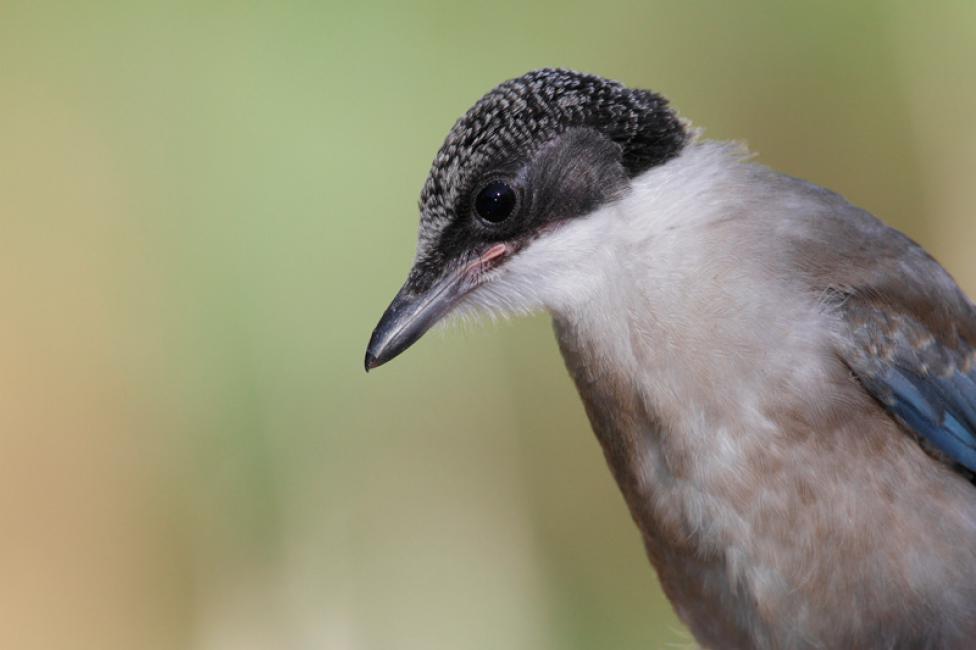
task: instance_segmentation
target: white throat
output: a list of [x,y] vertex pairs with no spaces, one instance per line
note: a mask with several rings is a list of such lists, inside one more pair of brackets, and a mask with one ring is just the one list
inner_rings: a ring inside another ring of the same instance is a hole
[[569,220],[533,241],[499,269],[490,280],[471,295],[462,307],[462,312],[472,308],[498,316],[517,315],[546,310],[557,316],[574,320],[584,311],[605,305],[622,278],[670,276],[677,265],[686,265],[694,261],[675,259],[685,246],[676,244],[687,232],[723,215],[721,196],[735,190],[748,153],[742,146],[732,143],[705,141],[690,143],[679,156],[636,177],[623,197],[587,215]]
[[[475,292],[468,303],[504,316],[545,309],[576,334],[590,356],[593,371],[603,368],[630,379],[657,417],[701,432],[703,445],[713,429],[733,426],[727,422],[705,422],[713,412],[742,417],[754,430],[766,426],[760,401],[766,381],[813,389],[832,369],[808,360],[834,358],[819,352],[829,345],[829,326],[815,303],[772,266],[786,262],[775,246],[773,232],[791,228],[786,207],[763,195],[774,189],[780,177],[764,167],[745,162],[747,151],[738,144],[707,141],[691,143],[678,157],[637,177],[624,197],[584,217],[576,218],[533,242],[496,271],[498,275]],[[782,352],[774,358],[767,357],[771,345]],[[800,200],[788,192],[784,201]],[[765,200],[761,206],[747,197]]]

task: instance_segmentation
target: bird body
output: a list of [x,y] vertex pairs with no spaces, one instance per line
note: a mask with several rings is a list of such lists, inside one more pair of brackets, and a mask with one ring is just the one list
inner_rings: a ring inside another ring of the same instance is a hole
[[[627,198],[607,207],[599,250],[582,250],[578,242],[593,239],[566,231],[559,255],[577,254],[578,285],[592,290],[546,306],[552,311],[559,344],[594,428],[670,600],[704,645],[717,648],[966,647],[976,632],[976,491],[964,477],[930,458],[862,388],[843,362],[845,329],[818,274],[835,272],[843,251],[802,246],[812,238],[869,246],[882,225],[838,196],[747,162],[734,147],[710,142],[693,145],[677,159],[638,178]],[[904,253],[870,263],[912,264],[912,245],[898,235]],[[595,228],[597,219],[567,227]],[[916,272],[931,274],[926,257]],[[563,293],[539,286],[542,294]],[[896,271],[877,267],[864,273]]]
[[[943,269],[913,242],[832,192],[753,163],[742,146],[703,140],[682,124],[681,134],[656,96],[638,95],[617,106],[620,85],[577,73],[540,70],[488,94],[451,132],[422,197],[421,247],[410,277],[374,334],[367,356],[367,369],[400,352],[448,311],[471,309],[517,313],[543,309],[551,313],[561,352],[667,596],[700,643],[709,648],[968,648],[976,636],[976,440],[976,310]],[[506,122],[539,110],[540,97],[562,109],[596,101],[598,110],[569,116],[562,128],[528,129],[529,138]],[[472,148],[485,154],[472,171],[451,147]],[[484,132],[501,154],[478,143]]]

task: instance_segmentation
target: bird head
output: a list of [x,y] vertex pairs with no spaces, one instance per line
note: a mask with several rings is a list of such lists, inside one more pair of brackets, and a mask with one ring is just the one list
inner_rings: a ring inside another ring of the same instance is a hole
[[453,127],[436,156],[420,196],[420,223],[416,258],[406,280],[372,334],[364,361],[367,370],[387,362],[415,343],[428,329],[463,304],[525,312],[546,304],[540,293],[546,279],[568,271],[578,262],[569,251],[545,246],[568,224],[583,219],[625,194],[633,177],[676,156],[689,138],[685,127],[663,97],[649,91],[629,89],[616,82],[591,75],[557,69],[541,69],[502,83],[478,101]]

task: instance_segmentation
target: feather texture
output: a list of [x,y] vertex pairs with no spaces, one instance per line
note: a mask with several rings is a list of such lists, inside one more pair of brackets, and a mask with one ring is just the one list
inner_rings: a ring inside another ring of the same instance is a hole
[[[626,196],[533,241],[468,300],[467,306],[520,311],[543,308],[553,313],[559,344],[609,464],[642,533],[649,556],[672,603],[703,646],[718,648],[966,648],[976,633],[976,490],[949,465],[966,465],[972,412],[971,352],[976,332],[972,306],[945,271],[913,242],[832,192],[748,162],[741,147],[698,141],[672,161],[635,178]],[[909,432],[939,457],[927,455]]]
[[845,360],[870,394],[882,403],[888,412],[918,437],[925,447],[934,450],[949,462],[958,464],[970,472],[976,472],[976,350],[952,328],[953,339],[938,338],[914,315],[900,311],[881,297],[870,294],[849,296],[840,308],[850,329],[851,345],[845,347]]

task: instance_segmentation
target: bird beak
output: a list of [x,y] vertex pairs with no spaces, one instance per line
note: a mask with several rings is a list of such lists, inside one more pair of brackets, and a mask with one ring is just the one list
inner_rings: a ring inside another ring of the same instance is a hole
[[400,290],[382,316],[371,336],[365,356],[366,372],[389,361],[403,352],[419,339],[428,330],[454,308],[463,297],[478,285],[483,274],[509,253],[509,247],[504,244],[495,244],[473,261],[447,273],[425,290],[417,292],[408,280]]

